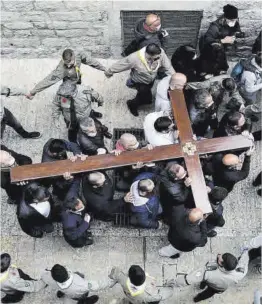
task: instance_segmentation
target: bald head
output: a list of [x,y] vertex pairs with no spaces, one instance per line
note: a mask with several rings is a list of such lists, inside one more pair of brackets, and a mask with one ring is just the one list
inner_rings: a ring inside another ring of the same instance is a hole
[[187,173],[185,169],[181,165],[177,164],[171,164],[171,165],[167,167],[167,168],[169,175],[173,177],[174,179],[179,180],[185,178],[185,177]]
[[233,166],[238,164],[239,163],[239,159],[238,156],[237,156],[233,154],[227,154],[223,157],[222,162],[225,166]]
[[105,177],[103,173],[99,172],[93,172],[88,175],[88,180],[91,185],[95,186],[99,186],[103,185],[105,181]]
[[139,144],[135,136],[129,133],[124,133],[120,138],[120,144],[127,150],[133,150],[138,148]]
[[0,150],[0,161],[1,167],[9,167],[13,165],[14,165],[15,161],[15,160],[11,155],[11,154],[3,150]]
[[185,75],[181,73],[176,73],[174,74],[173,74],[170,80],[170,89],[172,90],[176,89],[181,90],[183,89],[187,81],[187,79],[186,75]]
[[202,210],[198,208],[196,208],[192,209],[189,213],[189,221],[192,223],[194,223],[202,219],[203,219],[203,214]]
[[154,32],[159,30],[161,26],[161,21],[160,17],[154,14],[148,14],[146,17],[145,22],[146,26],[151,30],[149,31],[153,31]]

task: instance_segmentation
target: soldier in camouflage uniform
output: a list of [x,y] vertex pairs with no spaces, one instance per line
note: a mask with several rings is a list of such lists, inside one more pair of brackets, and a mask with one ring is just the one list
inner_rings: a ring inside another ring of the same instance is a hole
[[20,89],[3,86],[1,86],[1,98],[0,109],[1,131],[1,139],[3,136],[3,134],[5,130],[6,125],[7,125],[13,128],[18,134],[24,138],[30,138],[34,139],[42,137],[40,133],[35,131],[31,132],[27,132],[23,127],[21,124],[13,114],[5,107],[5,103],[8,97],[11,96],[25,96],[26,93],[22,90]]
[[[59,88],[57,94],[54,99],[53,104],[53,109],[52,114],[56,127],[60,129],[59,119],[61,112],[63,116],[68,129],[68,139],[72,142],[76,142],[78,129],[79,129],[79,123],[85,118],[90,117],[94,119],[102,117],[102,114],[93,110],[92,111],[91,102],[97,102],[98,106],[102,106],[104,102],[103,97],[89,86],[77,85],[69,80],[62,82]],[[108,133],[108,128],[103,125],[102,124],[102,128],[104,132],[104,135],[110,138],[112,137],[110,133]]]
[[221,293],[228,289],[232,285],[237,283],[244,278],[247,273],[249,261],[248,248],[244,248],[242,255],[238,259],[230,253],[218,254],[216,262],[208,262],[204,268],[201,268],[191,272],[188,274],[182,273],[178,273],[174,282],[176,287],[180,287],[195,284],[200,284],[201,289],[207,288],[201,292],[194,298],[194,302],[198,302],[207,299],[211,297],[217,293]]
[[103,65],[96,60],[91,58],[90,56],[86,54],[81,52],[77,53],[70,49],[65,49],[62,55],[62,58],[55,70],[51,72],[48,76],[41,81],[31,90],[29,94],[27,94],[27,98],[32,99],[34,98],[35,94],[40,92],[53,85],[61,80],[65,81],[66,80],[70,80],[76,84],[81,84],[81,75],[80,68],[81,64],[88,65],[99,70],[104,71],[107,69]]
[[43,281],[53,289],[57,290],[57,297],[60,298],[64,296],[68,297],[74,300],[77,300],[79,304],[90,304],[98,302],[98,296],[94,295],[90,297],[88,297],[89,292],[94,292],[100,290],[106,289],[110,285],[110,281],[107,279],[100,281],[91,281],[85,278],[84,274],[77,272],[73,272],[62,266],[56,263],[51,270],[46,269],[41,277]]
[[3,253],[1,256],[1,271],[0,275],[1,291],[6,294],[1,300],[2,303],[16,303],[22,300],[25,292],[38,292],[46,286],[42,280],[35,280],[26,274],[20,269],[13,265],[11,265],[11,258],[9,254]]
[[128,275],[123,272],[117,267],[113,267],[109,276],[113,280],[121,285],[126,297],[131,304],[157,304],[161,301],[165,300],[169,298],[173,295],[173,289],[174,285],[173,281],[170,285],[168,282],[165,286],[156,286],[153,278],[144,272],[142,268],[136,265],[133,265],[129,268]]

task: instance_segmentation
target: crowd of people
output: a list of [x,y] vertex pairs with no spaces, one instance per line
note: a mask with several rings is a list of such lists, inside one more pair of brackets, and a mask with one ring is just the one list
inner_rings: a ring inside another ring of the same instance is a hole
[[[58,66],[29,92],[9,87],[1,87],[1,95],[5,100],[10,96],[23,95],[30,99],[57,82],[62,81],[52,103],[52,119],[56,128],[61,129],[61,115],[64,120],[68,133],[68,139],[51,138],[43,145],[42,162],[52,162],[69,159],[73,162],[77,160],[88,161],[88,156],[111,154],[118,156],[127,151],[142,150],[153,150],[157,146],[179,143],[179,130],[173,116],[170,100],[170,90],[180,89],[184,94],[195,140],[236,135],[243,135],[252,141],[252,145],[245,149],[201,156],[201,163],[206,183],[206,189],[213,213],[207,214],[196,207],[191,188],[192,181],[183,160],[177,159],[167,162],[145,163],[140,162],[116,170],[120,178],[114,186],[109,173],[104,170],[75,174],[66,171],[61,177],[52,177],[12,184],[9,171],[14,167],[33,163],[31,158],[14,151],[2,144],[0,152],[1,172],[1,188],[5,190],[8,197],[7,203],[16,205],[18,222],[22,230],[31,237],[40,238],[53,231],[55,222],[62,222],[64,238],[69,245],[75,248],[85,247],[94,243],[90,224],[92,220],[113,221],[121,208],[127,207],[130,215],[130,225],[139,228],[161,229],[164,223],[168,225],[168,245],[158,250],[160,256],[178,259],[184,253],[206,245],[208,238],[214,238],[217,234],[215,228],[225,226],[222,202],[234,188],[235,184],[249,176],[251,156],[255,148],[254,141],[261,141],[261,132],[252,130],[253,122],[258,122],[261,110],[262,72],[261,31],[254,44],[252,55],[236,64],[229,76],[228,71],[227,50],[235,44],[238,38],[243,38],[245,34],[241,31],[237,8],[229,4],[224,6],[222,16],[212,23],[199,43],[200,54],[191,46],[182,46],[176,49],[170,61],[165,52],[168,43],[169,33],[161,27],[161,18],[155,14],[150,14],[136,23],[134,31],[135,38],[122,53],[123,58],[107,68],[83,52],[76,52],[70,49],[64,50]],[[43,273],[40,280],[34,280],[20,269],[12,265],[10,255],[6,253],[1,254],[1,289],[6,295],[2,299],[2,303],[12,303],[21,301],[25,292],[35,292],[49,286],[58,291],[56,297],[61,298],[65,295],[81,304],[98,302],[98,295],[89,296],[89,292],[97,291],[120,284],[130,303],[158,303],[172,296],[175,287],[200,283],[200,289],[206,288],[193,299],[198,302],[223,291],[246,276],[249,261],[261,256],[261,237],[256,237],[243,247],[239,259],[230,253],[218,254],[216,263],[207,263],[205,267],[187,274],[178,274],[161,288],[155,286],[152,279],[140,266],[132,265],[126,275],[117,267],[113,267],[108,280],[102,283],[85,279],[84,275],[57,264]],[[131,70],[126,86],[137,91],[135,98],[127,101],[127,107],[133,116],[138,116],[140,106],[153,103],[155,110],[146,115],[143,126],[145,139],[140,140],[130,133],[123,133],[111,149],[105,145],[105,137],[111,139],[112,135],[102,121],[102,114],[92,109],[93,102],[103,107],[104,98],[91,87],[81,84],[81,63],[102,71],[109,78],[119,72]],[[38,131],[28,132],[8,109],[2,105],[1,112],[1,136],[7,124],[24,138],[38,139],[41,135]],[[261,172],[252,184],[258,187],[261,183]],[[123,193],[122,198],[114,199],[115,190]],[[151,90],[156,83],[156,94]],[[257,192],[261,197],[261,189]]]

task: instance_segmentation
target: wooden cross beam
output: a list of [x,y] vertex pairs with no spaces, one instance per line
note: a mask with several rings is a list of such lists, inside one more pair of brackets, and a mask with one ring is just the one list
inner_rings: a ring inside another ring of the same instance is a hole
[[193,180],[191,186],[196,206],[202,209],[204,213],[211,213],[212,211],[208,198],[205,181],[200,162],[199,155],[249,147],[252,145],[252,141],[241,135],[197,141],[193,140],[193,134],[183,92],[179,90],[170,91],[171,102],[175,120],[179,131],[180,144],[175,144],[156,147],[152,150],[139,149],[134,151],[124,152],[117,156],[111,154],[92,156],[88,157],[86,161],[77,160],[76,162],[66,160],[21,166],[15,167],[11,169],[11,180],[13,183],[17,182],[57,176],[61,176],[65,172],[69,172],[73,174],[104,169],[111,169],[136,164],[138,161],[143,162],[152,162],[175,159],[183,157],[185,161],[189,177]]

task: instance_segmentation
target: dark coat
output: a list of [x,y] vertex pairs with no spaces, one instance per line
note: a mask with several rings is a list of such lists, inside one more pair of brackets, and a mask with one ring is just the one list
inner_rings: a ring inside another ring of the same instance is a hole
[[[49,146],[52,140],[54,140],[55,139],[51,138],[46,143],[43,148],[42,159],[41,163],[46,162],[53,162],[58,160],[54,158],[53,158],[48,154],[49,148]],[[66,151],[71,152],[75,155],[77,154],[81,154],[81,150],[79,146],[75,143],[64,140],[63,141],[66,146]],[[65,159],[67,159],[66,157]]]
[[262,41],[261,40],[262,36],[262,32],[261,30],[253,45],[252,49],[252,53],[255,54],[258,52],[261,52],[261,45]]
[[215,21],[211,23],[205,35],[204,36],[204,45],[208,44],[217,43],[221,43],[221,39],[223,39],[227,36],[235,36],[236,32],[241,32],[240,25],[238,21],[236,23],[234,27],[229,27],[226,22],[224,16],[222,16]]
[[64,236],[67,240],[71,240],[74,241],[80,238],[84,235],[85,235],[89,227],[89,223],[86,222],[83,217],[85,213],[81,213],[81,215],[73,213],[73,212],[69,210],[64,210],[61,215],[63,228],[63,232]]
[[243,180],[248,176],[250,169],[250,165],[251,157],[246,155],[241,170],[231,169],[226,166],[224,166],[222,162],[223,154],[218,154],[213,156],[211,165],[207,166],[208,170],[206,173],[211,174],[212,174],[214,182],[215,185],[218,186],[226,188],[228,192],[232,191],[233,188],[236,183]]
[[169,219],[172,211],[172,206],[182,204],[186,204],[186,203],[190,205],[190,202],[193,202],[192,192],[190,187],[186,187],[184,180],[171,180],[166,169],[165,169],[160,173],[159,178],[160,181],[159,186],[159,191],[161,204],[162,204],[165,216]]
[[51,215],[51,209],[49,215],[47,218],[45,217],[27,203],[25,201],[23,197],[22,199],[18,205],[17,211],[17,215],[18,221],[23,231],[27,234],[33,237],[40,238],[43,236],[43,230],[46,225],[48,225],[52,224]]
[[189,110],[189,114],[192,125],[192,126],[193,131],[196,136],[204,137],[205,133],[206,133],[209,126],[214,130],[217,126],[218,122],[217,121],[216,112],[216,108],[214,104],[210,107],[208,109],[196,108],[196,107],[190,100],[188,106]]
[[102,130],[98,129],[97,128],[97,132],[96,136],[92,137],[89,136],[80,129],[79,130],[77,136],[77,140],[81,149],[84,154],[89,155],[97,155],[97,149],[100,148],[105,148],[104,137]]
[[[18,204],[21,199],[23,187],[22,186],[18,186],[14,184],[11,184],[10,171],[9,169],[1,169],[1,188],[5,189],[9,197],[17,202]],[[9,149],[5,146],[1,144],[1,150],[3,150],[11,154],[18,166],[19,165],[25,165],[32,164],[32,159],[27,156],[20,154],[19,154],[14,151]]]
[[[153,194],[148,200],[146,204],[140,206],[136,206],[132,204],[130,205],[131,211],[133,214],[131,220],[131,224],[135,226],[138,226],[144,228],[158,228],[159,225],[157,220],[157,216],[162,213],[162,207],[161,207],[159,199],[156,194]],[[144,172],[137,176],[134,180],[135,183],[135,181],[139,181],[143,179],[152,179],[150,180],[156,179],[156,175],[152,173],[148,172]]]
[[215,227],[220,227],[224,226],[225,222],[224,218],[223,217],[223,209],[222,202],[216,203],[216,205],[215,205],[211,202],[210,201],[213,213],[207,216],[206,221],[208,230],[212,230]]
[[168,234],[168,239],[172,246],[179,250],[183,252],[188,252],[193,250],[197,247],[204,247],[207,242],[207,232],[206,221],[202,221],[199,225],[190,223],[188,219],[188,210],[182,204],[177,206],[173,206],[172,211],[172,223],[170,226]]
[[87,177],[84,177],[82,183],[83,195],[86,202],[86,209],[88,213],[92,213],[95,218],[105,221],[112,220],[113,215],[119,211],[122,206],[126,204],[123,198],[113,200],[114,192],[113,184],[107,174],[104,173],[106,179],[104,185],[101,187],[95,188],[89,184]]
[[232,135],[239,135],[244,131],[246,130],[250,132],[252,128],[252,124],[250,120],[248,119],[246,119],[246,123],[244,124],[240,130],[234,130],[228,127],[228,123],[227,125],[228,119],[228,115],[231,113],[226,113],[222,118],[218,125],[217,129],[215,131],[213,136],[214,138],[218,137],[222,137]]

